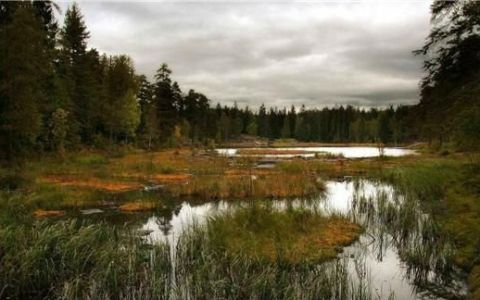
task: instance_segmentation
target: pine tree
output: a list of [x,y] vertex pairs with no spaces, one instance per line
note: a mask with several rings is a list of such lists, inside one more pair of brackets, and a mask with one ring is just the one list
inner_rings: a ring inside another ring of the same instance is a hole
[[170,77],[171,71],[167,64],[162,64],[158,70],[155,76],[156,81],[155,86],[155,104],[158,112],[157,114],[159,121],[159,129],[161,133],[161,141],[165,142],[172,137],[174,128],[177,122],[177,115],[176,106],[172,84]]
[[42,117],[40,113],[40,104],[45,101],[45,95],[42,87],[44,78],[45,48],[45,34],[39,21],[35,16],[34,11],[30,3],[23,3],[15,12],[10,23],[0,28],[1,39],[0,52],[2,59],[0,63],[0,132],[0,147],[8,158],[21,154],[33,148],[40,132]]
[[269,125],[268,115],[267,114],[265,105],[262,102],[262,105],[260,106],[258,115],[257,120],[257,124],[258,136],[264,137],[268,137],[270,132]]
[[[69,106],[67,110],[72,111],[71,118],[71,124],[72,132],[79,133],[84,141],[88,139],[91,132],[90,122],[92,118],[91,114],[97,99],[92,99],[92,88],[89,84],[92,73],[89,67],[92,57],[87,57],[86,53],[87,41],[89,34],[80,11],[77,5],[73,4],[66,12],[64,24],[60,34],[60,43],[61,47],[59,72],[62,83],[66,88],[69,99]],[[75,136],[70,138],[74,140]]]
[[301,110],[297,116],[295,137],[299,140],[306,141],[309,139],[309,125],[306,119],[306,110],[304,105],[302,105]]
[[285,117],[284,120],[281,132],[281,137],[286,139],[291,137],[290,127],[290,123],[288,118]]
[[137,96],[140,109],[140,122],[138,130],[140,135],[146,132],[147,117],[149,113],[149,108],[153,103],[153,98],[154,90],[153,86],[147,79],[145,75],[142,75],[137,78],[139,88]]
[[290,137],[293,137],[294,134],[296,129],[296,111],[294,106],[292,105],[290,110],[288,114],[289,126],[290,133]]
[[378,120],[378,139],[383,143],[387,143],[391,141],[392,133],[389,116],[387,112],[386,111],[381,113],[380,114]]

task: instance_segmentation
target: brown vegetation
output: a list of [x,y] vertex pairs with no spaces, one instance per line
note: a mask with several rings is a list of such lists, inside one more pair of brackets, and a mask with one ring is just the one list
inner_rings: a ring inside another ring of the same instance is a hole
[[323,182],[312,176],[304,176],[296,174],[291,175],[285,174],[272,174],[260,176],[253,175],[251,176],[200,176],[194,177],[187,184],[170,186],[169,189],[175,197],[184,196],[197,197],[205,200],[214,199],[224,199],[259,198],[307,197],[316,195],[324,190]]
[[48,183],[57,184],[63,186],[67,186],[83,188],[91,189],[100,190],[108,192],[121,192],[135,190],[142,188],[142,184],[135,182],[123,182],[108,180],[103,180],[96,178],[90,178],[86,179],[80,178],[76,178],[68,176],[45,176],[40,178],[40,181]]
[[140,202],[130,202],[123,204],[119,207],[120,210],[126,212],[136,212],[152,210],[155,208],[155,204],[151,202],[142,202],[138,201]]
[[350,244],[358,238],[362,231],[362,227],[342,217],[336,216],[329,217],[313,212],[298,210],[277,211],[267,207],[254,206],[227,215],[215,217],[209,221],[208,228],[216,249],[224,250],[228,255],[242,254],[255,259],[274,261],[282,260],[291,263],[300,263],[306,261],[318,262],[334,258],[342,251],[342,247]]
[[65,211],[59,210],[47,210],[39,209],[34,211],[33,215],[38,218],[42,218],[53,217],[61,216],[65,215]]

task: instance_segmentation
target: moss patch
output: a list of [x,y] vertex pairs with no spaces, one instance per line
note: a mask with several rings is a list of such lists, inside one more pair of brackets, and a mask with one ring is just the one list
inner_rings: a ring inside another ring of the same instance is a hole
[[119,208],[120,210],[126,212],[136,212],[153,210],[155,208],[155,204],[151,202],[129,202],[122,204]]
[[239,211],[212,219],[207,226],[210,237],[216,247],[231,255],[245,255],[251,258],[273,262],[279,260],[294,264],[305,262],[320,262],[334,258],[342,251],[342,247],[348,245],[357,240],[362,230],[360,226],[351,222],[340,216],[327,217],[315,212],[300,210],[277,211],[261,207],[255,207],[247,209],[240,209]]
[[38,218],[42,218],[53,217],[61,216],[65,215],[65,211],[59,210],[48,210],[38,209],[33,212],[33,215]]

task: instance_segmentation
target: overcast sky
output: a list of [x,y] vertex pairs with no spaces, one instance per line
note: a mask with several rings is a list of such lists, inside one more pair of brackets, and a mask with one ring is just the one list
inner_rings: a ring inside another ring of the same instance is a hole
[[[355,106],[368,107],[416,103],[418,99],[418,82],[422,76],[421,58],[412,55],[412,51],[421,47],[429,29],[429,1],[311,1],[307,2],[279,1],[250,1],[103,2],[78,1],[91,35],[89,46],[110,54],[129,54],[133,59],[138,73],[145,73],[150,79],[162,62],[167,62],[173,71],[173,79],[178,81],[184,92],[193,89],[203,93],[215,102],[231,104],[235,101],[241,106],[257,107],[263,102],[268,106],[275,105],[279,107],[304,104],[308,107],[319,107],[350,104]],[[61,3],[63,13],[69,3]]]

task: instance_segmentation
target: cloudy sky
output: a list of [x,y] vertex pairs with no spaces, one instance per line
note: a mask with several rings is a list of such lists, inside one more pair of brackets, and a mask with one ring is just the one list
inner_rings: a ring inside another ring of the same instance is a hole
[[[263,102],[269,106],[275,105],[279,107],[304,104],[308,107],[319,107],[350,104],[355,106],[368,107],[415,103],[418,99],[418,82],[422,76],[421,59],[412,55],[412,51],[421,47],[429,29],[429,1],[268,1],[223,1],[106,2],[78,1],[91,35],[89,45],[109,54],[128,54],[133,58],[137,72],[145,74],[151,78],[162,61],[168,63],[173,71],[173,79],[179,82],[184,92],[194,89],[205,94],[215,102],[231,105],[235,100],[241,106],[257,107]],[[69,3],[65,2],[60,5],[64,12]]]

